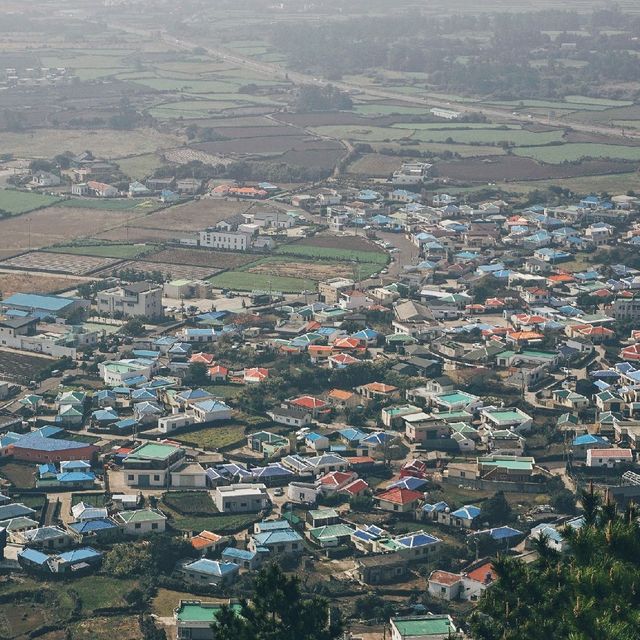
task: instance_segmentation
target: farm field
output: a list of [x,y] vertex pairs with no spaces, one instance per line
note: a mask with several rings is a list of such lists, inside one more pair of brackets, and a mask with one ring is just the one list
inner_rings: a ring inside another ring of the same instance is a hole
[[122,172],[133,180],[142,180],[150,175],[159,167],[163,165],[162,161],[155,153],[149,153],[123,158],[117,158],[115,161]]
[[200,249],[168,248],[145,257],[148,262],[156,262],[168,264],[187,265],[203,267],[211,267],[215,269],[232,269],[252,262],[256,259],[255,255],[243,253],[237,253]]
[[32,380],[34,376],[51,365],[54,360],[38,356],[0,350],[0,374],[9,379],[22,380]]
[[245,425],[231,423],[215,427],[209,427],[179,434],[174,439],[184,443],[190,443],[200,448],[209,450],[222,448],[240,442],[244,441]]
[[29,134],[0,131],[0,148],[10,151],[15,157],[32,158],[51,158],[65,149],[78,154],[89,147],[96,156],[109,159],[144,153],[152,153],[159,149],[176,147],[182,145],[182,139],[172,134],[161,133],[153,129],[140,129],[129,131],[124,135],[119,130],[85,130],[40,129]]
[[132,199],[128,198],[72,198],[67,200],[63,203],[65,207],[73,207],[106,211],[128,211],[137,210],[141,213],[153,211],[162,207],[161,203],[148,198],[137,198]]
[[229,271],[216,275],[209,279],[213,286],[219,288],[226,288],[243,291],[250,291],[258,289],[263,290],[267,290],[280,291],[284,293],[300,293],[311,284],[306,280],[301,278],[291,277],[274,277],[267,275],[261,275],[240,271]]
[[19,217],[4,218],[0,220],[0,251],[24,251],[63,242],[67,243],[76,238],[98,235],[102,232],[124,224],[140,216],[130,211],[114,212],[62,206],[58,205],[27,213]]
[[515,154],[532,158],[543,163],[556,164],[578,161],[584,158],[605,158],[636,161],[640,160],[640,146],[636,147],[612,144],[582,143],[568,143],[559,146],[539,147],[520,147],[513,150]]
[[209,198],[204,198],[171,207],[156,212],[136,222],[136,227],[146,227],[163,230],[198,231],[214,225],[224,219],[232,215],[249,211],[253,205],[247,202],[238,202],[234,200],[229,200]]
[[287,277],[294,274],[304,274],[304,280],[319,281],[331,277],[352,277],[354,271],[348,263],[339,264],[290,258],[288,256],[283,258],[275,257],[271,257],[260,260],[248,266],[245,270],[247,273],[279,277]]
[[[5,297],[17,292],[27,291],[40,294],[56,293],[80,285],[88,279],[80,278],[59,277],[40,274],[20,273],[4,273],[0,272],[0,290]],[[0,268],[2,268],[2,263],[0,263]]]
[[218,271],[218,269],[178,264],[171,264],[138,260],[130,260],[113,265],[108,266],[93,275],[110,276],[116,272],[128,269],[144,272],[161,272],[167,279],[176,279],[183,278],[193,280],[203,280],[207,278]]
[[208,515],[218,513],[210,494],[206,491],[172,491],[164,494],[162,498],[163,502],[175,511],[184,514]]
[[60,201],[61,198],[38,193],[21,191],[6,189],[0,189],[0,211],[4,211],[12,215],[18,215],[50,206]]
[[58,253],[72,255],[90,256],[106,258],[127,259],[137,258],[153,251],[156,247],[152,245],[140,244],[88,244],[86,245],[68,245],[56,246],[47,248],[47,253]]
[[34,251],[36,252],[25,253],[8,259],[0,263],[0,268],[10,268],[59,273],[65,273],[73,275],[83,275],[91,273],[117,263],[117,259],[82,255],[72,255],[65,253],[51,253],[43,251]]
[[12,483],[12,485],[18,489],[30,489],[35,487],[35,467],[31,464],[10,461],[1,465],[0,466],[0,475]]
[[449,128],[434,129],[430,128],[416,128],[409,124],[401,124],[390,127],[328,126],[316,127],[312,130],[319,134],[331,137],[369,142],[396,141],[407,139],[423,142],[451,143],[451,150],[455,151],[454,144],[497,144],[501,142],[507,142],[516,146],[522,146],[545,145],[562,141],[564,132],[558,129],[549,131],[536,132],[518,128],[498,128],[490,126],[482,128]]
[[380,265],[386,265],[389,259],[386,253],[369,250],[365,250],[341,248],[336,248],[329,246],[319,246],[312,244],[308,244],[304,242],[282,245],[275,250],[275,253],[284,255],[345,261],[350,261],[369,262]]

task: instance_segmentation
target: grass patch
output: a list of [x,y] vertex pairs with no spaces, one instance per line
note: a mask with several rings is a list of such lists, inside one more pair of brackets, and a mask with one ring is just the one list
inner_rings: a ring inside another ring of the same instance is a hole
[[180,600],[190,600],[197,599],[203,602],[215,601],[214,599],[205,597],[197,596],[187,592],[183,592],[160,588],[151,603],[151,612],[157,616],[162,617],[171,617],[175,609],[178,607]]
[[217,385],[209,385],[203,388],[218,398],[227,399],[232,399],[237,397],[245,387],[242,385],[219,384]]
[[123,606],[126,604],[124,596],[134,588],[138,586],[138,581],[134,579],[121,579],[103,575],[93,575],[81,578],[70,583],[69,587],[77,592],[82,602],[83,610],[89,612],[100,608]]
[[167,505],[173,510],[183,515],[212,515],[218,513],[209,493],[206,491],[172,491],[164,494],[162,499],[163,503]]
[[[220,534],[235,533],[248,528],[248,527],[259,519],[259,514],[231,514],[227,515],[223,514],[210,516],[181,516],[175,512],[168,510],[169,515],[173,516],[170,521],[172,527],[180,531],[194,531],[199,532],[205,530],[213,531]],[[165,505],[165,513],[167,510]]]
[[353,110],[355,113],[366,116],[375,115],[427,115],[429,111],[427,107],[419,107],[403,106],[384,104],[377,104],[360,104],[355,106]]
[[226,288],[244,291],[251,291],[257,289],[279,291],[286,293],[297,293],[303,291],[309,285],[305,279],[292,277],[276,277],[239,271],[230,271],[213,276],[209,281],[214,287],[221,288]]
[[240,443],[245,441],[245,426],[238,424],[230,424],[218,427],[210,427],[186,433],[182,433],[174,438],[180,442],[185,443],[191,443],[199,448],[210,450],[227,447],[236,443]]
[[73,493],[71,497],[72,506],[84,502],[91,505],[95,507],[100,507],[104,506],[105,502],[105,494],[102,492],[93,492],[89,493]]
[[51,206],[60,201],[62,198],[31,192],[26,192],[9,189],[0,189],[0,210],[8,213],[12,215],[17,215]]
[[371,263],[379,265],[386,265],[389,259],[388,254],[381,252],[344,249],[307,245],[300,243],[279,246],[274,252],[280,254],[313,258],[329,259],[347,261],[357,261],[365,263]]
[[587,158],[604,158],[636,161],[640,161],[640,146],[636,147],[620,145],[613,145],[593,143],[569,143],[561,145],[542,147],[520,147],[513,150],[516,155],[529,157],[540,162],[551,164],[559,164],[563,162],[572,162]]
[[141,180],[149,176],[158,168],[164,164],[156,154],[150,153],[116,160],[121,172],[133,180]]
[[151,252],[157,248],[153,245],[139,244],[105,244],[103,245],[70,245],[47,248],[47,252],[98,257],[124,259],[134,259]]

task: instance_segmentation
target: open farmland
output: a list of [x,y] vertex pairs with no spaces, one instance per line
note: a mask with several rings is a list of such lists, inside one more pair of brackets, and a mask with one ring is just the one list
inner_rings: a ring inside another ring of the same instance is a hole
[[64,206],[107,211],[136,211],[140,213],[150,212],[155,210],[164,206],[156,200],[145,198],[72,198],[64,201]]
[[[501,156],[493,158],[489,161],[485,159],[469,159],[439,163],[437,167],[438,175],[452,179],[467,182],[497,182],[505,180],[513,181],[542,180],[558,179],[589,175],[611,174],[617,172],[627,172],[634,167],[631,163],[621,161],[603,160],[585,161],[579,164],[541,164],[530,158],[521,157],[517,156]],[[549,149],[560,149],[563,147],[549,147]]]
[[353,278],[354,270],[349,263],[324,262],[317,260],[313,261],[284,257],[269,257],[252,264],[244,270],[248,273],[278,277],[287,277],[291,276],[298,277],[304,275],[304,280],[319,281],[334,277]]
[[63,242],[67,243],[77,238],[97,235],[108,229],[119,226],[142,215],[131,211],[115,212],[61,206],[57,205],[25,214],[19,217],[5,218],[0,220],[0,250],[24,251]]
[[267,290],[280,291],[286,293],[299,293],[312,284],[305,279],[292,277],[278,277],[267,275],[262,275],[241,271],[229,271],[216,275],[209,279],[213,286],[219,288],[226,288],[243,291],[262,290]]
[[256,259],[255,255],[243,253],[237,253],[199,249],[168,248],[146,257],[147,262],[158,262],[168,264],[196,266],[199,267],[210,267],[216,269],[232,269],[252,262]]
[[0,350],[0,375],[6,379],[21,381],[30,380],[40,371],[51,365],[54,360],[39,356]]
[[604,158],[618,160],[640,161],[640,146],[635,147],[623,145],[588,143],[569,143],[560,146],[538,147],[521,147],[513,150],[517,155],[529,157],[541,162],[551,164],[559,164],[565,162],[574,162],[586,158]]
[[380,265],[385,265],[388,261],[388,256],[386,253],[364,250],[341,248],[336,248],[329,246],[319,246],[302,243],[292,243],[294,244],[282,245],[276,249],[276,253],[285,255],[298,256],[310,258],[330,259],[334,260],[349,261],[369,262]]
[[58,202],[60,198],[33,192],[29,192],[6,189],[0,189],[0,211],[4,211],[12,215],[17,215],[48,207]]
[[[74,278],[50,276],[39,273],[38,274],[11,272],[8,273],[0,271],[0,290],[5,297],[17,292],[22,292],[27,291],[39,294],[47,294],[60,292],[81,284],[88,281],[83,278]],[[4,266],[0,263],[0,269]]]
[[117,263],[119,260],[107,258],[82,255],[75,255],[52,253],[41,251],[35,251],[15,256],[0,263],[0,268],[4,268],[60,273],[65,273],[75,275],[83,275],[91,273]]
[[34,158],[51,158],[65,149],[78,154],[89,147],[96,156],[109,159],[137,154],[154,152],[158,149],[180,146],[182,139],[174,135],[159,132],[153,129],[141,129],[130,131],[125,135],[119,130],[84,130],[40,129],[36,132],[29,134],[0,131],[0,149],[9,150],[15,157]]
[[200,429],[190,432],[181,433],[175,437],[176,440],[185,444],[191,445],[208,450],[214,450],[236,444],[245,441],[245,426],[240,424],[235,424],[231,423],[220,426]]
[[138,258],[148,253],[152,252],[156,248],[152,245],[140,244],[114,244],[65,245],[52,247],[47,248],[47,253],[58,253],[70,255],[99,257],[104,258],[127,259]]
[[196,280],[202,280],[207,278],[218,271],[219,269],[186,265],[133,260],[129,260],[115,265],[106,267],[95,273],[94,275],[105,276],[110,276],[115,272],[131,269],[143,272],[150,272],[159,271],[166,277],[171,279],[182,278]]
[[145,227],[164,230],[197,231],[216,224],[222,220],[235,214],[246,212],[252,207],[252,203],[210,198],[203,198],[156,212],[138,221],[135,226],[140,227]]

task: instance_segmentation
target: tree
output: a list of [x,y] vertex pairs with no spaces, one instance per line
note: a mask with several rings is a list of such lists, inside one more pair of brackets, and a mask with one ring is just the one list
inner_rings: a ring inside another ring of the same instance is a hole
[[125,335],[133,337],[137,337],[142,335],[145,331],[144,324],[140,318],[135,317],[128,320],[122,327],[122,331]]
[[140,575],[148,572],[151,568],[151,554],[147,544],[142,544],[120,543],[113,546],[111,550],[106,554],[103,566],[105,572],[117,577],[129,577],[132,575]]
[[195,386],[205,386],[209,381],[208,370],[206,364],[202,362],[192,362],[188,368],[184,380],[186,385]]
[[480,519],[482,523],[486,522],[491,525],[500,525],[505,523],[510,519],[512,510],[506,499],[503,491],[499,491],[483,503],[481,510]]
[[470,620],[472,636],[478,640],[545,640],[549,638],[627,640],[637,639],[640,626],[640,594],[636,586],[640,583],[640,526],[636,509],[630,506],[624,513],[617,512],[614,504],[602,504],[601,498],[591,490],[581,494],[581,504],[589,506],[585,524],[577,529],[566,527],[561,533],[568,543],[568,553],[560,555],[549,548],[548,541],[543,537],[536,545],[538,559],[530,564],[514,557],[499,557],[492,563],[499,579],[484,594]]
[[301,592],[299,579],[294,576],[290,577],[284,574],[277,564],[270,564],[257,574],[254,585],[254,594],[251,602],[242,601],[239,615],[235,614],[228,606],[224,605],[212,626],[216,640],[332,640],[340,637],[342,630],[338,616],[329,616],[328,602],[316,596],[306,597]]
[[574,493],[566,489],[563,489],[551,496],[551,505],[559,512],[565,514],[573,514],[576,510],[576,497]]

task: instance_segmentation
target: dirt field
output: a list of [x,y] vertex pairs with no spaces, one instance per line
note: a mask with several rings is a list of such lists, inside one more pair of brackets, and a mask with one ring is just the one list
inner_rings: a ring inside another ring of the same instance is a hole
[[146,256],[146,261],[163,263],[171,265],[181,265],[201,267],[211,267],[215,269],[232,269],[249,263],[256,260],[256,255],[193,249],[187,249],[178,248],[163,250],[150,256]]
[[323,235],[317,235],[300,241],[300,245],[323,247],[339,249],[345,249],[357,251],[374,251],[380,253],[384,253],[380,247],[361,236],[345,236]]
[[142,228],[165,230],[198,231],[217,223],[229,216],[246,211],[251,207],[251,203],[211,198],[203,198],[203,199],[191,201],[185,204],[169,208],[150,215],[146,217],[134,226]]
[[38,252],[30,252],[13,257],[0,263],[0,267],[59,273],[66,273],[76,275],[83,275],[107,268],[118,263],[117,259],[54,253]]
[[353,174],[377,177],[388,177],[394,171],[399,168],[401,158],[379,154],[366,154],[349,165],[347,172]]
[[119,271],[125,269],[133,269],[145,272],[159,271],[164,274],[169,276],[173,279],[185,278],[186,279],[205,279],[220,271],[220,269],[183,265],[130,260],[120,263],[113,267],[113,266],[102,269],[94,274],[105,277],[112,275],[114,271]]
[[181,140],[176,136],[160,133],[152,129],[144,129],[126,132],[111,130],[68,130],[39,129],[26,133],[12,133],[4,131],[0,132],[0,148],[12,153],[16,157],[37,158],[35,157],[50,158],[65,149],[77,153],[89,148],[95,155],[107,159],[137,154],[153,152],[159,149],[180,146]]
[[19,381],[33,379],[33,375],[39,371],[51,365],[53,360],[48,358],[32,355],[26,355],[22,353],[0,350],[0,374],[10,379]]
[[176,233],[169,230],[153,229],[134,226],[119,226],[92,236],[94,239],[114,242],[159,243],[166,241],[176,241]]
[[246,269],[246,272],[267,275],[273,275],[277,277],[293,277],[319,281],[334,277],[338,277],[353,278],[353,269],[349,263],[340,264],[338,263],[329,264],[320,262],[316,262],[287,260],[280,260],[276,258],[270,258]]
[[27,292],[41,294],[57,293],[78,285],[88,280],[81,278],[69,278],[23,273],[0,273],[0,290],[5,297],[17,292]]
[[92,236],[140,217],[140,213],[92,210],[72,207],[49,207],[49,208],[33,212],[14,218],[5,218],[0,221],[0,251],[23,251],[69,241],[76,238]]

